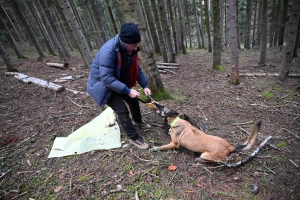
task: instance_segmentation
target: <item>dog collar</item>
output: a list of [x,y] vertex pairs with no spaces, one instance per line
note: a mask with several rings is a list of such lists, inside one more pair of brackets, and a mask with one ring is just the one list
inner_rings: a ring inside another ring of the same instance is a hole
[[170,132],[171,132],[172,127],[173,127],[180,118],[178,117],[176,117],[172,122],[170,125],[169,133]]

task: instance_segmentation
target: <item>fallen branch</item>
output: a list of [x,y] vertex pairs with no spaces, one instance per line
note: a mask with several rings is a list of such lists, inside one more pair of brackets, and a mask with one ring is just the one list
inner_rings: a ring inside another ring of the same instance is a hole
[[63,91],[64,89],[64,87],[60,85],[40,79],[32,77],[30,77],[26,75],[21,73],[11,72],[5,72],[5,75],[12,75],[19,80],[20,80],[26,83],[31,83],[44,87],[44,88],[48,88],[53,90],[57,92]]
[[164,69],[164,71],[174,74],[178,76],[182,76],[179,74],[177,74],[177,73],[167,69]]
[[55,67],[63,69],[68,68],[66,67],[70,64],[66,63],[62,63],[64,64],[60,63],[46,63],[46,65],[53,67]]
[[167,74],[165,73],[168,73],[164,70],[157,70],[161,73]]
[[268,136],[255,150],[255,151],[246,158],[244,160],[238,161],[239,162],[233,164],[229,164],[225,162],[218,162],[223,165],[221,166],[225,166],[230,168],[239,166],[247,162],[257,154],[260,150],[268,141],[269,140],[273,137],[272,136]]
[[157,65],[161,65],[174,66],[180,66],[180,64],[176,63],[159,63],[158,61]]
[[[280,75],[277,73],[240,73],[239,76],[242,77],[266,77],[268,76],[277,77]],[[293,78],[300,78],[300,74],[289,74],[288,77]]]
[[165,66],[158,66],[158,69],[179,69],[179,67]]

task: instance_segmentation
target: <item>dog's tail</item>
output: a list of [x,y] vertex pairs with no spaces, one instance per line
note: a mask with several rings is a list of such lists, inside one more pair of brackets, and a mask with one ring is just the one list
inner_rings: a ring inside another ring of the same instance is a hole
[[244,144],[240,145],[239,144],[236,148],[235,146],[234,152],[240,151],[244,151],[249,150],[253,147],[257,136],[261,126],[261,121],[259,121],[253,128],[251,133]]

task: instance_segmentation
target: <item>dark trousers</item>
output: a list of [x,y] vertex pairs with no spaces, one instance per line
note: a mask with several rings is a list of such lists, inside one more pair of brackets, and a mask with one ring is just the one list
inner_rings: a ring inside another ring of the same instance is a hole
[[111,97],[107,103],[108,106],[112,108],[117,115],[117,116],[119,123],[123,129],[130,139],[137,139],[139,136],[133,124],[129,115],[129,113],[128,106],[134,122],[141,123],[142,119],[138,99],[134,98],[131,98],[130,96],[113,92],[111,96]]

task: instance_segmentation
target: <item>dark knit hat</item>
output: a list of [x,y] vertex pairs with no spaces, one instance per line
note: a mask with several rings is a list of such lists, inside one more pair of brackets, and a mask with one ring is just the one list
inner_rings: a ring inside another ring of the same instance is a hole
[[137,26],[133,23],[126,23],[122,25],[120,32],[120,38],[122,42],[131,44],[138,43],[141,41],[141,37]]

